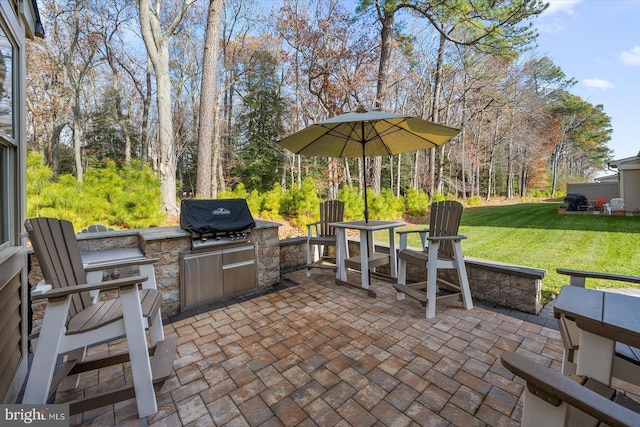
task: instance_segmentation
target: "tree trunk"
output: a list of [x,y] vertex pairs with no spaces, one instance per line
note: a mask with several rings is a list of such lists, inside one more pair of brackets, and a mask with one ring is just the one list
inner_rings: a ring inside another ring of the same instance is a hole
[[208,11],[203,60],[199,112],[198,145],[196,196],[203,198],[210,198],[212,193],[212,156],[213,128],[218,126],[216,122],[218,105],[217,86],[217,66],[219,46],[219,37],[224,1],[210,0]]
[[[380,20],[382,25],[381,32],[381,49],[377,81],[375,106],[382,109],[385,105],[385,101],[387,93],[389,68],[393,43],[393,35],[395,23],[395,10],[389,10],[385,9],[381,11]],[[372,159],[370,166],[370,170],[365,170],[369,178],[368,182],[376,194],[380,194],[381,186],[382,157],[377,156]]]
[[489,153],[489,163],[487,175],[487,189],[486,200],[489,201],[491,200],[492,188],[492,181],[494,168],[495,154],[497,146],[498,133],[499,127],[499,118],[498,111],[496,111],[496,115],[494,123],[494,131],[491,142],[491,147]]
[[177,214],[179,211],[176,200],[176,160],[173,130],[171,96],[171,81],[169,71],[169,38],[178,28],[187,9],[195,0],[185,0],[176,17],[163,35],[160,23],[160,2],[157,3],[157,10],[153,12],[150,0],[138,0],[139,15],[141,27],[141,31],[149,57],[154,68],[156,79],[158,119],[159,167],[161,186],[162,210],[170,214]]
[[143,98],[142,125],[141,123],[141,141],[142,149],[141,157],[145,162],[149,157],[149,153],[150,149],[148,129],[149,112],[151,101],[152,86],[151,71],[151,63],[149,58],[147,58],[147,67],[145,75],[146,77],[146,92]]
[[[440,100],[440,96],[442,84],[442,69],[444,61],[445,38],[441,33],[440,35],[439,44],[434,82],[434,91],[431,115],[431,119],[434,123],[438,123],[439,119]],[[433,147],[430,151],[430,176],[431,180],[429,190],[432,198],[436,190],[441,191],[442,187],[442,177],[440,172],[436,178],[436,151]]]
[[73,119],[72,123],[73,129],[73,138],[74,154],[77,182],[82,183],[83,181],[83,168],[81,154],[81,142],[80,109],[79,104],[78,93],[76,93],[73,109]]
[[62,131],[66,125],[65,123],[54,126],[51,139],[50,157],[50,161],[52,172],[52,180],[57,181],[58,174],[60,165],[59,156],[60,136]]

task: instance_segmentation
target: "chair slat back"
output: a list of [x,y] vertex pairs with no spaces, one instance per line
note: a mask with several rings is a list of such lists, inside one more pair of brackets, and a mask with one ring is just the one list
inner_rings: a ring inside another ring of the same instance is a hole
[[331,200],[320,203],[320,222],[318,226],[318,237],[328,237],[337,235],[334,227],[329,226],[330,223],[343,221],[344,213],[344,202],[337,200]]
[[610,200],[610,204],[613,209],[614,207],[614,210],[619,210],[624,204],[624,200],[621,198],[613,198]]
[[[73,226],[69,221],[47,218],[34,218],[26,220],[25,227],[28,232],[30,241],[42,271],[45,281],[54,288],[59,288],[67,286],[86,284],[87,280]],[[72,296],[70,311],[71,318],[78,312],[91,305],[90,295],[86,292]]]
[[[456,201],[444,201],[431,204],[430,217],[429,237],[453,236],[457,236],[463,209],[463,205]],[[439,248],[439,256],[446,258],[453,258],[454,254],[452,241],[441,241]]]

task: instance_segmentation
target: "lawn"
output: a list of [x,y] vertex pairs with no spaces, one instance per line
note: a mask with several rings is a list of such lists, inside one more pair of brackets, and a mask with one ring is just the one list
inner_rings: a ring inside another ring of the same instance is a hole
[[[563,268],[640,276],[640,217],[627,217],[579,214],[557,214],[558,203],[522,203],[513,205],[466,208],[462,217],[460,232],[468,237],[463,242],[463,252],[468,256],[539,268],[547,270],[547,275],[543,281],[543,299],[545,300],[558,293],[562,286],[568,284],[568,277],[556,274],[556,268]],[[590,287],[631,287],[631,284],[590,280],[586,283]],[[408,243],[416,248],[420,245],[417,234]]]

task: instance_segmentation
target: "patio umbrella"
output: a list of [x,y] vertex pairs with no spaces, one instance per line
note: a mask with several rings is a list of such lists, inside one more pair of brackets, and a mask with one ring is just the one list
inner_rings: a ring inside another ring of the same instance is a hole
[[[359,109],[311,125],[279,141],[282,146],[297,154],[312,156],[348,158],[362,156],[364,166],[366,156],[375,156],[392,155],[416,151],[442,145],[458,134],[461,130],[409,116],[374,110]],[[365,221],[368,222],[368,205],[366,191],[366,173],[364,173],[364,211]]]

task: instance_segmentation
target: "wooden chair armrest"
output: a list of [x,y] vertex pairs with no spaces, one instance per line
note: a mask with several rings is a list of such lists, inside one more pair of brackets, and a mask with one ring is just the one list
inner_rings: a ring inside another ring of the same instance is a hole
[[636,276],[630,276],[607,273],[572,270],[559,268],[556,270],[558,274],[567,275],[572,277],[601,279],[619,281],[625,282],[636,283],[640,284],[640,277]]
[[307,224],[308,237],[311,237],[313,234],[313,228],[315,227],[317,231],[318,225],[320,224],[319,220],[318,222],[315,222]]
[[419,233],[420,235],[421,242],[423,249],[426,245],[426,238],[430,229],[426,229],[408,230],[403,230],[398,232],[400,240],[399,249],[403,250],[408,248],[408,234],[413,233]]
[[93,263],[85,267],[85,272],[90,272],[102,270],[108,268],[120,268],[129,266],[142,265],[152,264],[160,260],[157,258],[148,258],[143,258],[110,262],[108,261],[99,264]]
[[411,233],[428,233],[429,231],[428,227],[427,229],[411,230],[403,230],[397,231],[397,234],[400,235],[405,235]]
[[639,414],[604,397],[558,372],[552,370],[514,352],[504,352],[501,356],[502,364],[511,372],[525,380],[528,388],[531,393],[557,407],[562,401],[610,425],[640,425],[640,414]]
[[427,237],[428,242],[429,241],[442,241],[451,240],[455,241],[459,240],[466,239],[466,235],[458,234],[459,235],[451,236],[441,236]]
[[86,292],[94,290],[103,290],[120,288],[140,284],[148,279],[148,276],[133,276],[131,277],[123,278],[96,283],[80,285],[69,286],[53,289],[45,293],[37,295],[32,295],[31,300],[47,299],[62,298],[75,293]]

